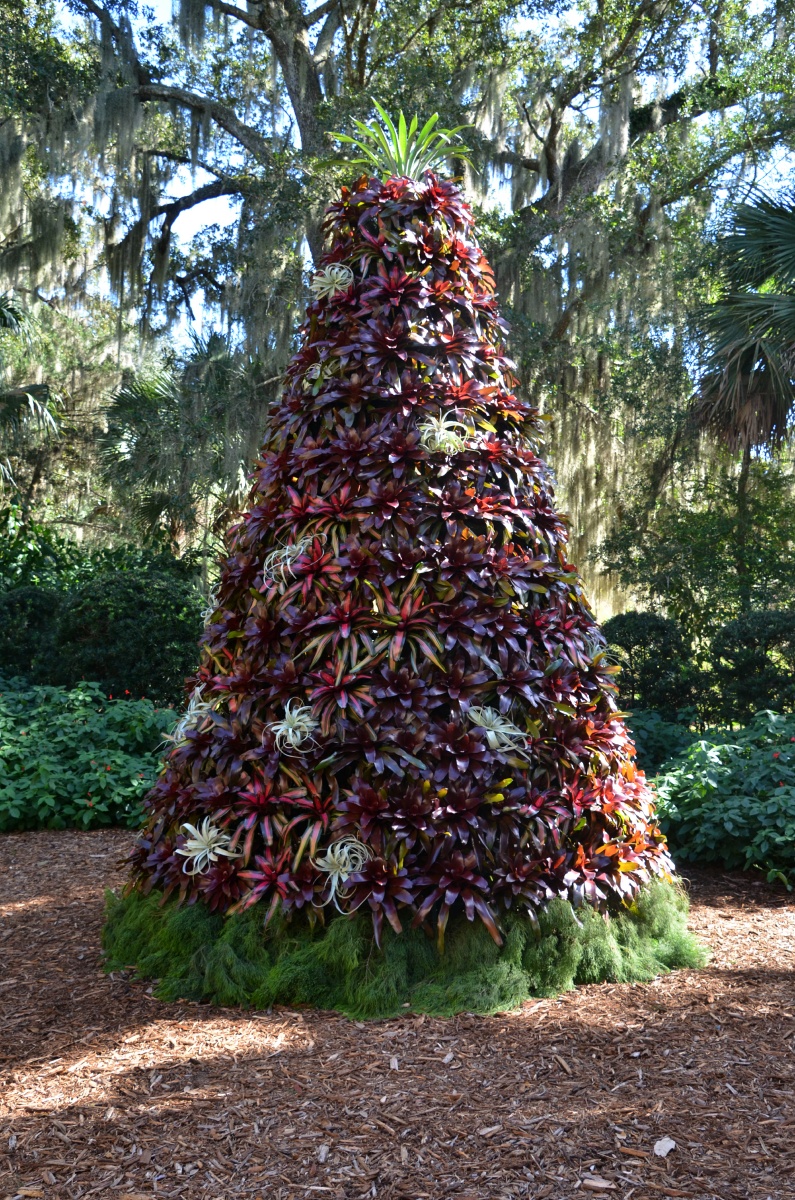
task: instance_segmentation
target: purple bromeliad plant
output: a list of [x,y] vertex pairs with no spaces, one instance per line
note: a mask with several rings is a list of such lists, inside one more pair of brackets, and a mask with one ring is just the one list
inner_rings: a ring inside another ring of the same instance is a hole
[[655,878],[668,879],[674,871],[617,705],[604,644],[575,569],[566,559],[567,535],[539,449],[539,414],[518,395],[489,265],[476,239],[473,218],[458,186],[435,172],[454,132],[434,130],[434,119],[423,129],[363,130],[360,144],[382,176],[365,174],[327,210],[328,250],[312,283],[313,297],[254,476],[246,512],[231,533],[193,687],[192,715],[182,721],[163,772],[148,799],[149,818],[133,856],[133,885],[225,912],[260,904],[264,918],[301,911],[311,919],[369,909],[378,943],[386,920],[399,933],[407,924],[435,929],[441,947],[451,911],[482,921],[499,944],[501,915],[511,908],[535,914],[555,896],[615,911]]

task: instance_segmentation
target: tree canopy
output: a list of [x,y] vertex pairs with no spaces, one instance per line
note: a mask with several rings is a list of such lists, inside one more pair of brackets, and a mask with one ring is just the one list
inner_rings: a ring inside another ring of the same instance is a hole
[[[669,227],[701,216],[716,186],[763,167],[769,155],[792,138],[792,14],[788,5],[731,6],[652,0],[566,6],[546,0],[495,0],[475,10],[461,2],[326,0],[318,5],[260,0],[243,8],[222,0],[183,0],[177,21],[160,25],[136,5],[69,0],[72,26],[58,38],[52,5],[3,1],[12,21],[7,80],[0,98],[16,137],[35,144],[42,171],[101,172],[106,193],[106,243],[117,286],[163,287],[173,303],[188,303],[199,288],[228,304],[253,272],[279,270],[283,263],[252,261],[252,250],[308,244],[316,255],[320,246],[318,216],[339,174],[342,154],[332,132],[373,111],[373,97],[388,98],[390,107],[440,115],[447,125],[472,123],[473,164],[467,181],[485,203],[500,184],[506,217],[500,226],[503,275],[543,274],[547,285],[546,305],[525,286],[523,306],[553,342],[562,340],[581,311],[605,293],[622,262],[647,257]],[[223,195],[242,201],[238,228],[214,231],[187,255],[171,244],[173,226],[183,212]],[[20,73],[16,65],[26,55],[34,70]],[[85,207],[84,189],[76,190],[73,204]]]
[[[55,308],[112,300],[123,323],[133,318],[148,336],[204,315],[228,323],[235,350],[268,383],[262,402],[275,399],[305,295],[307,266],[321,252],[321,211],[336,187],[359,171],[337,133],[356,134],[355,121],[371,117],[375,100],[451,127],[468,124],[469,161],[451,161],[479,206],[479,225],[512,330],[510,344],[527,396],[554,415],[551,454],[582,546],[599,538],[616,515],[612,497],[629,486],[658,492],[683,444],[698,438],[690,420],[694,387],[709,368],[708,347],[698,333],[702,307],[717,297],[721,258],[716,239],[726,210],[785,163],[793,141],[793,7],[778,0],[750,6],[678,0],[619,0],[615,3],[491,0],[474,8],[460,0],[261,0],[241,6],[221,0],[183,0],[173,21],[133,3],[72,0],[57,8],[40,0],[1,0],[6,30],[0,98],[0,156],[4,164],[0,218],[0,287],[12,286],[25,303],[43,297]],[[191,240],[179,237],[180,219],[191,212],[199,230]]]

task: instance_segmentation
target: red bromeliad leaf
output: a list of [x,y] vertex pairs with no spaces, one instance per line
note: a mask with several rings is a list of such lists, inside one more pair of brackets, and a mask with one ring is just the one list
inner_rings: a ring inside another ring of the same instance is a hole
[[354,910],[366,902],[372,911],[376,943],[380,946],[384,915],[397,934],[403,932],[397,905],[412,906],[414,902],[414,890],[407,869],[401,868],[394,859],[375,858],[369,861],[358,871],[347,879],[348,902]]
[[[472,215],[457,186],[428,173],[423,180],[362,178],[327,210],[328,251],[320,267],[345,267],[341,285],[313,299],[253,476],[246,512],[230,531],[199,670],[188,687],[201,686],[205,706],[173,750],[148,800],[149,817],[131,860],[134,884],[223,912],[259,904],[266,915],[302,909],[312,920],[332,894],[330,877],[315,864],[342,836],[363,842],[372,856],[334,893],[341,908],[370,911],[378,941],[386,919],[394,930],[435,919],[440,945],[451,913],[480,920],[499,943],[498,914],[516,906],[534,916],[555,895],[609,909],[631,901],[646,883],[673,871],[648,789],[619,714],[604,642],[567,555],[567,530],[539,451],[539,414],[518,395],[494,293],[493,274],[475,238]],[[203,874],[186,874],[182,825],[205,820],[228,836],[234,853]]]

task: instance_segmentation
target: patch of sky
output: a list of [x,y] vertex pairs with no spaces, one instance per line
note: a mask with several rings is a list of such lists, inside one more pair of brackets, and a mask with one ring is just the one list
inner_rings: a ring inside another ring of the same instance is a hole
[[[794,162],[792,150],[783,146],[776,149],[738,194],[736,173],[727,168],[725,180],[715,191],[716,221],[727,202],[745,198],[755,188],[773,195],[792,188]],[[177,246],[185,252],[212,226],[229,227],[239,220],[241,200],[220,196],[185,210],[175,219],[173,233]],[[567,29],[575,33],[585,19],[586,5],[573,5],[553,15],[518,15],[513,22],[514,32],[538,43],[553,38],[559,45],[562,32]],[[636,103],[649,103],[680,88],[685,81],[702,73],[695,48],[682,71],[665,71],[638,78]],[[512,172],[518,168],[507,165],[487,168],[485,206],[507,217],[512,211]],[[205,304],[201,292],[194,299],[195,324],[191,325],[190,317],[186,312],[169,335],[179,343],[187,341],[197,325],[205,333],[220,326],[221,316]],[[128,7],[134,29],[154,24],[166,26],[176,19],[177,0],[152,0],[146,5]],[[599,95],[595,90],[580,97],[573,114],[573,127],[581,137],[598,129],[600,120]],[[175,173],[163,198],[166,202],[190,191],[214,177],[200,168],[185,168]],[[537,248],[536,255],[544,265],[552,265],[562,249],[549,239]],[[109,193],[100,188],[92,197],[86,196],[85,203],[107,216]],[[58,13],[65,28],[74,28],[79,19],[64,3],[58,2]],[[302,258],[307,275],[314,269],[307,243],[302,246]],[[752,14],[764,8],[763,0],[751,0],[748,11]],[[704,125],[715,119],[713,113],[694,118],[695,124]],[[108,287],[105,277],[96,281],[101,291]],[[228,164],[232,170],[244,161],[241,154],[239,161]],[[298,136],[292,123],[292,137]]]

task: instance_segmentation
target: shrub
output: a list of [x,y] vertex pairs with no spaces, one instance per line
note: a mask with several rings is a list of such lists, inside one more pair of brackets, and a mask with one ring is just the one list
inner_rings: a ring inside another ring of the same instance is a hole
[[780,712],[791,711],[795,705],[795,611],[763,610],[747,614],[725,625],[714,638],[712,649],[713,666],[721,698],[721,717],[728,721],[748,721],[754,713],[764,709],[773,709]]
[[54,687],[31,687],[18,680],[4,681],[0,686],[0,831],[67,827],[92,828],[111,825],[138,826],[141,818],[141,799],[157,777],[158,759],[154,751],[175,718],[172,709],[157,709],[147,700],[116,700],[110,703],[96,684],[84,684],[69,691]]
[[692,703],[692,686],[689,680],[690,649],[677,623],[654,613],[631,611],[611,618],[603,625],[603,632],[622,669],[619,681],[621,702],[624,707],[655,710],[669,720],[675,720],[678,712]]
[[9,676],[22,675],[30,677],[34,660],[38,658],[45,664],[50,663],[57,622],[64,596],[54,589],[28,584],[0,595],[0,671]]
[[204,603],[199,590],[197,564],[189,558],[178,559],[161,547],[121,546],[86,550],[36,521],[23,522],[19,507],[9,506],[0,515],[0,607],[0,671],[4,676],[23,675],[35,684],[72,686],[83,680],[97,680],[108,694],[146,695],[157,702],[176,702],[182,699],[184,678],[193,671],[198,661],[197,643],[202,629],[201,612]]
[[151,572],[135,575],[129,571],[98,576],[69,594],[65,600],[55,630],[51,658],[36,657],[31,665],[35,680],[70,687],[84,679],[97,681],[107,695],[145,696],[159,703],[179,703],[184,693],[184,680],[198,665],[202,599],[193,583],[177,576]]
[[657,771],[663,763],[681,753],[696,739],[697,735],[686,722],[667,721],[657,712],[648,710],[638,709],[632,711],[626,722],[636,746],[638,766],[645,771],[647,775]]
[[795,883],[795,716],[764,712],[758,713],[746,729],[733,733],[725,731],[712,738],[697,740],[676,759],[666,765],[656,781],[661,825],[668,835],[675,858],[681,861],[717,862],[728,868],[763,869],[769,878]]
[[66,539],[56,531],[36,521],[26,520],[19,505],[11,503],[0,510],[0,591],[4,592],[19,587],[31,586],[62,587],[61,580],[72,572],[82,556],[77,544]]
[[190,555],[177,559],[165,545],[155,542],[144,546],[125,544],[110,547],[84,546],[66,537],[51,526],[24,516],[19,505],[11,504],[0,509],[0,592],[4,593],[21,586],[39,586],[62,592],[69,591],[101,575],[123,572],[139,575],[144,572],[164,573],[186,579],[194,579],[198,572],[197,560]]

